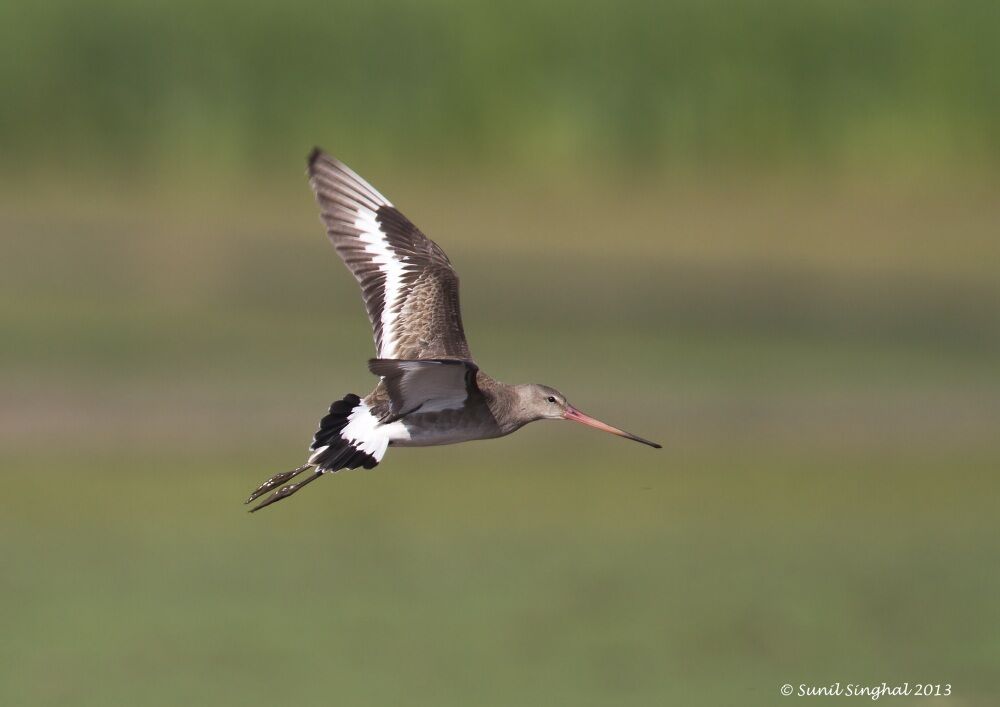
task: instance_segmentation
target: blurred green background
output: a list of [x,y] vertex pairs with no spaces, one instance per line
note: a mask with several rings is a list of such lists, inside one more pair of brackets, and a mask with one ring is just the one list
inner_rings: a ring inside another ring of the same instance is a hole
[[[0,4],[0,328],[0,461],[5,499],[0,521],[0,705],[775,705],[781,683],[951,683],[953,694],[934,705],[992,705],[997,703],[1000,450],[1000,16],[995,2],[803,1],[581,3],[333,2],[237,3],[16,1]],[[369,390],[370,334],[355,284],[327,244],[304,175],[304,156],[315,143],[350,163],[446,249],[462,276],[466,329],[480,365],[502,380],[555,384],[585,411],[665,444],[659,452],[569,425],[536,424],[505,440],[441,448],[392,450],[378,470],[342,473],[252,517],[240,502],[265,477],[300,463],[316,422],[332,399]]]

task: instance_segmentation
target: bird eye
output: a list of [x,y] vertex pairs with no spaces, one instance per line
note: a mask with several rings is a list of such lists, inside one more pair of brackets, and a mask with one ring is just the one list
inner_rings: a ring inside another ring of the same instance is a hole
[[555,397],[553,396],[549,396],[546,400],[550,403],[555,403],[556,401]]

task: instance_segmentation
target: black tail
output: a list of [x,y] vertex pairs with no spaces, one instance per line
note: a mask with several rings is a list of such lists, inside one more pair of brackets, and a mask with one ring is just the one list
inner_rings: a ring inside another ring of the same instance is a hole
[[350,415],[357,410],[359,415],[369,415],[367,408],[362,407],[361,399],[356,394],[349,394],[341,400],[332,403],[327,415],[323,417],[310,447],[313,453],[309,460],[320,472],[331,472],[346,468],[353,469],[360,467],[370,469],[378,465],[378,459],[359,448],[359,441],[348,439],[343,436],[343,429],[348,425]]
[[[276,474],[259,486],[245,502],[250,503],[264,494],[277,488],[270,496],[251,510],[256,511],[291,495],[326,472],[333,472],[343,468],[354,469],[360,466],[370,469],[378,464],[379,459],[364,450],[365,441],[346,436],[344,430],[350,423],[352,414],[359,416],[371,416],[370,412],[357,395],[349,394],[343,399],[332,404],[328,413],[321,421],[310,448],[313,452],[307,462],[293,470]],[[287,483],[312,467],[316,467],[311,475],[298,483]],[[352,430],[365,430],[365,424],[360,424]],[[371,425],[371,421],[361,417],[362,422]],[[385,450],[384,443],[378,458]]]

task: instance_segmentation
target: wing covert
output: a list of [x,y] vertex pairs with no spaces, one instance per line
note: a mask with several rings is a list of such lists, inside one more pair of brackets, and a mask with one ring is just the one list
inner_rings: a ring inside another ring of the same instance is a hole
[[482,397],[476,379],[478,368],[474,362],[466,360],[446,359],[401,360],[397,359],[370,359],[369,364],[370,372],[380,376],[389,394],[392,416],[401,417],[414,412],[432,412],[462,408],[473,398]]

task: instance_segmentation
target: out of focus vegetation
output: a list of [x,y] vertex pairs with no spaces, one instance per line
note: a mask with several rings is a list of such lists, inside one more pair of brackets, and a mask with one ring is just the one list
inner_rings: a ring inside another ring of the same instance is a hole
[[839,0],[742,0],[731,3],[644,0],[624,3],[516,0],[500,3],[291,0],[280,3],[104,0],[98,3],[55,0],[43,3],[7,2],[0,7],[0,145],[6,171],[44,155],[66,165],[126,170],[168,168],[183,175],[190,163],[212,168],[264,170],[322,139],[390,166],[419,156],[433,163],[579,167],[601,165],[703,168],[721,165],[922,169],[928,163],[996,167],[1000,161],[1000,50],[998,6],[990,0],[939,2]]
[[[782,683],[952,683],[935,707],[996,705],[1000,460],[999,23],[996,3],[853,2],[421,3],[54,2],[0,2],[0,489],[0,705],[15,705],[614,705],[776,705]],[[665,444],[659,452],[565,423],[537,423],[504,440],[440,448],[391,450],[377,470],[340,473],[253,517],[240,502],[267,475],[300,463],[317,419],[331,400],[374,384],[364,365],[373,348],[356,286],[328,246],[303,174],[305,152],[316,142],[348,161],[445,248],[461,274],[466,329],[479,364],[502,380],[548,382],[586,411]],[[893,697],[892,707],[930,703]]]

